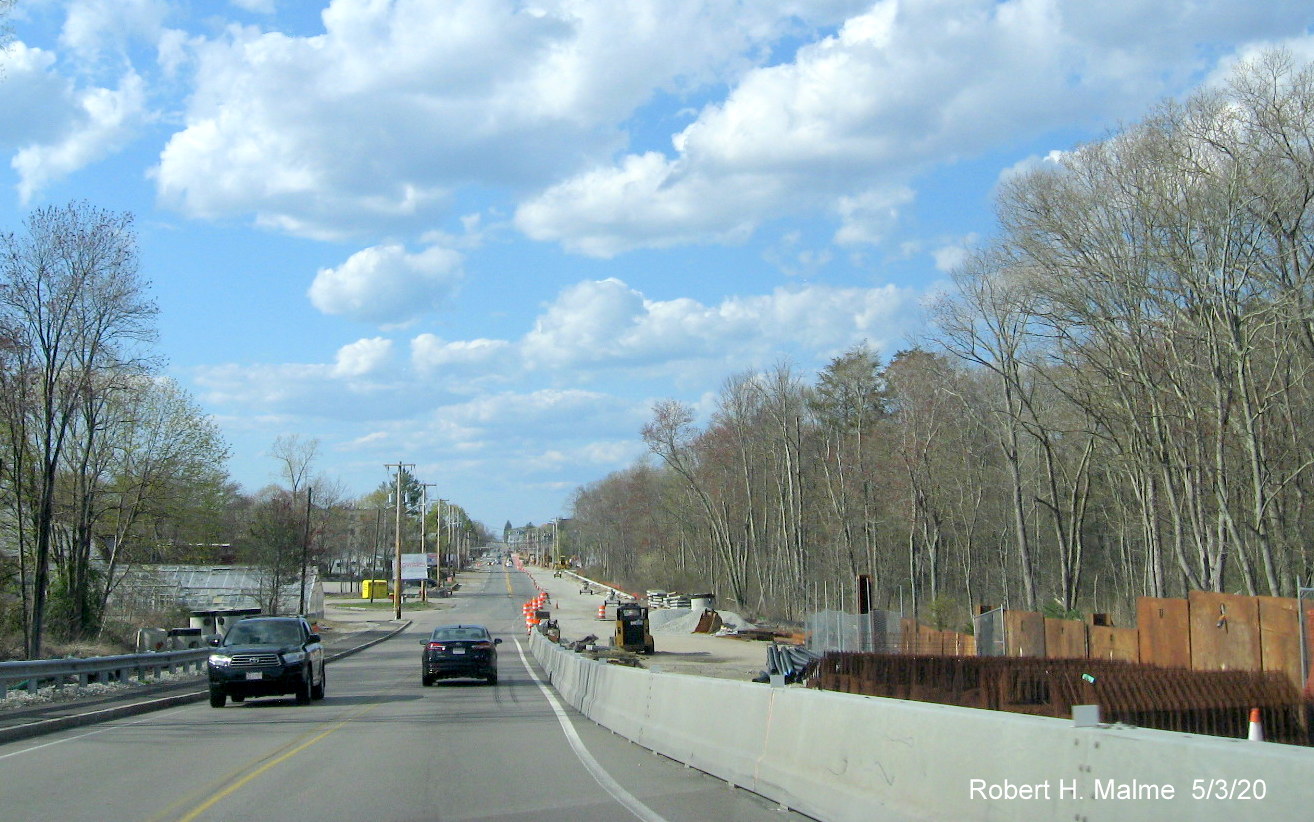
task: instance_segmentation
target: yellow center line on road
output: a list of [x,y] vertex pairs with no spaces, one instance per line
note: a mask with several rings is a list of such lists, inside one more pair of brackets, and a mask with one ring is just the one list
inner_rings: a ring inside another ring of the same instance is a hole
[[[294,740],[284,747],[283,752],[252,769],[251,763],[235,769],[214,784],[226,786],[212,794],[186,814],[177,818],[178,822],[193,822],[220,801],[236,792],[259,776],[322,740],[356,719],[381,706],[383,702],[376,702],[361,707],[327,728],[302,741]],[[151,819],[155,820],[168,819],[172,806],[189,803],[179,800]]]

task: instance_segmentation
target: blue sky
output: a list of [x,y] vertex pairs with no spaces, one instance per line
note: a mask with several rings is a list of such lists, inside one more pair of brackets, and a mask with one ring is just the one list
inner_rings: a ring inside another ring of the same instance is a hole
[[20,0],[9,16],[13,36],[0,67],[0,228],[13,231],[34,208],[79,199],[136,215],[142,270],[160,307],[160,344],[171,374],[217,419],[234,451],[229,471],[249,491],[278,479],[269,448],[280,434],[320,440],[318,471],[362,495],[386,479],[385,462],[415,463],[417,476],[494,528],[567,515],[571,492],[643,456],[639,432],[656,400],[678,398],[707,413],[727,375],[788,361],[809,378],[831,358],[865,339],[887,357],[922,333],[922,303],[966,247],[993,233],[992,192],[1002,174],[1141,118],[1155,102],[1219,80],[1236,60],[1277,45],[1314,60],[1314,3],[1277,0],[1015,0],[684,2],[677,0],[448,0],[441,2],[242,0]]

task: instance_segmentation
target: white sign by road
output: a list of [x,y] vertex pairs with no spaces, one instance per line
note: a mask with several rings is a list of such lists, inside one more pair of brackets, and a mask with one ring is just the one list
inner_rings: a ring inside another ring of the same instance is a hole
[[[401,554],[401,580],[424,580],[428,578],[428,555],[423,553]],[[396,569],[394,560],[394,574]]]

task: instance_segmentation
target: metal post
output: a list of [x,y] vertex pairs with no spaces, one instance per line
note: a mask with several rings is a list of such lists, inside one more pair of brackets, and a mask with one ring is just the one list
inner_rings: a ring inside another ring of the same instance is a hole
[[1314,595],[1314,588],[1300,587],[1298,579],[1297,584],[1297,600],[1300,630],[1301,675],[1302,683],[1301,689],[1303,693],[1309,682],[1310,678],[1307,638],[1307,617],[1305,609],[1305,599],[1307,595]]

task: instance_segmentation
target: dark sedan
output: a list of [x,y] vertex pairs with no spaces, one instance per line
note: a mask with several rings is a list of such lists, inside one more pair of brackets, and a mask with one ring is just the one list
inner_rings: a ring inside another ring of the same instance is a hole
[[427,687],[432,685],[435,680],[450,678],[473,678],[484,679],[490,684],[497,684],[497,647],[502,639],[492,637],[487,628],[477,625],[453,625],[437,627],[425,643],[422,659],[422,684]]
[[265,617],[245,619],[233,626],[211,654],[208,664],[210,704],[222,708],[228,698],[238,703],[252,697],[293,694],[300,705],[324,697],[326,682],[323,647],[318,636],[304,619],[297,617]]

